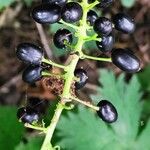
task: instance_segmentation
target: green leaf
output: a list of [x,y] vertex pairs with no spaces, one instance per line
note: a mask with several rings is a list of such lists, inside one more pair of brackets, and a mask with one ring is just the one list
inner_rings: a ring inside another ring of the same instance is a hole
[[22,137],[24,132],[24,128],[22,124],[18,122],[17,117],[16,119],[17,108],[12,106],[11,107],[9,106],[1,106],[0,109],[0,149],[3,150],[13,150],[15,146],[19,143]]
[[143,150],[141,149],[146,150],[150,150],[149,133],[150,135],[150,121],[148,122],[146,127],[138,138],[136,143],[138,143],[135,145],[136,149],[137,150]]
[[8,6],[12,3],[16,1],[14,0],[0,0],[0,9],[4,8],[2,7],[7,7]]
[[[139,92],[140,88],[140,85],[136,76],[133,76],[133,77],[127,85],[124,80],[124,76],[123,74],[119,76],[117,80],[116,79],[114,74],[113,73],[106,70],[101,70],[100,72],[100,76],[101,75],[99,80],[102,85],[102,89],[101,87],[99,90],[103,98],[108,100],[112,102],[115,106],[117,109],[119,116],[117,123],[113,126],[112,126],[118,137],[118,138],[128,140],[130,143],[130,140],[134,140],[135,136],[136,137],[138,130],[140,116],[141,110],[141,105],[139,102],[139,101],[141,97],[141,93]],[[123,140],[120,141],[124,142]]]
[[31,137],[27,139],[28,141],[26,144],[22,142],[14,149],[16,150],[40,150],[43,140],[43,137],[32,137],[31,139]]
[[147,98],[143,100],[143,108],[142,117],[144,120],[148,118],[150,118],[150,92]]
[[135,3],[135,0],[121,0],[121,2],[123,6],[128,8],[132,7]]
[[138,72],[138,77],[139,81],[141,84],[143,89],[146,90],[150,91],[150,79],[149,81],[150,73],[150,65],[148,65],[148,66],[144,68],[144,70],[139,73]]
[[109,127],[105,125],[105,123],[100,120],[99,119],[93,111],[84,107],[85,106],[79,106],[77,110],[78,111],[77,115],[75,112],[70,112],[66,115],[68,116],[62,116],[62,117],[58,125],[58,129],[57,136],[60,137],[61,137],[61,139],[58,143],[58,145],[59,145],[66,150],[87,150],[85,149],[92,150],[97,150],[101,148],[103,148],[103,146],[109,144],[109,142],[113,140],[114,139],[113,132],[107,128]]
[[100,70],[100,76],[99,80],[101,84],[101,87],[97,89],[99,93],[95,96],[92,96],[93,100],[93,103],[97,104],[100,100],[105,99],[109,100],[116,108],[118,112],[118,120],[114,123],[109,125],[104,123],[101,119],[96,116],[95,112],[90,109],[84,107],[80,105],[74,112],[68,112],[66,116],[62,116],[59,123],[57,127],[56,137],[58,137],[61,139],[56,143],[66,150],[82,150],[86,149],[91,150],[113,150],[111,149],[118,150],[140,150],[138,149],[150,150],[149,146],[144,149],[144,143],[150,145],[148,142],[150,130],[150,123],[148,123],[146,129],[143,128],[143,133],[139,134],[140,119],[141,111],[142,106],[140,101],[141,95],[140,89],[140,85],[138,81],[137,76],[134,75],[128,83],[125,82],[125,76],[126,75],[122,74],[116,78],[113,72],[106,70]]

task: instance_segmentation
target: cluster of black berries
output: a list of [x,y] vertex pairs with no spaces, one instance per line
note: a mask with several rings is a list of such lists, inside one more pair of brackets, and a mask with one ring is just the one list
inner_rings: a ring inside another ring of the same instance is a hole
[[[139,71],[140,67],[140,63],[139,59],[135,56],[133,52],[127,49],[123,49],[119,48],[117,49],[113,49],[114,41],[114,37],[112,33],[113,29],[114,28],[122,32],[127,34],[131,34],[135,30],[135,26],[133,21],[130,17],[125,14],[121,13],[117,14],[113,17],[112,23],[110,19],[103,17],[98,17],[97,13],[93,10],[90,10],[87,14],[87,24],[92,27],[96,34],[98,39],[96,43],[101,52],[105,53],[107,52],[111,52],[111,58],[113,63],[122,70],[129,73],[133,73]],[[32,12],[32,18],[37,22],[41,24],[52,24],[57,22],[60,23],[61,19],[65,22],[69,24],[75,23],[79,23],[79,22],[83,15],[83,9],[79,2],[69,2],[66,0],[42,0],[42,3],[34,8]],[[22,43],[18,45],[16,52],[18,58],[29,65],[23,73],[22,78],[25,82],[29,83],[33,83],[41,79],[43,70],[42,65],[42,61],[44,57],[42,49],[35,45],[30,43]],[[117,120],[118,116],[117,112],[115,108],[108,100],[103,100],[98,103],[99,111],[98,109],[97,113],[100,118],[106,122],[111,123]],[[73,40],[73,34],[67,29],[63,28],[58,30],[55,34],[53,38],[54,45],[58,48],[67,48],[68,44],[72,44]],[[78,80],[75,81],[75,89],[78,90],[82,88],[86,83],[88,78],[87,73],[84,69],[76,69],[74,73]],[[38,117],[34,114],[34,111],[27,108],[22,108],[18,110],[18,115],[20,119],[23,113],[27,118],[33,115],[35,117],[35,121]],[[101,0],[98,5],[101,7],[106,7],[111,4],[113,0]],[[24,122],[33,123],[26,118],[22,121]],[[88,0],[89,5],[96,0]],[[98,40],[101,39],[101,41]]]
[[22,77],[23,81],[28,82],[26,83],[32,84],[41,79],[42,75],[42,69],[41,65],[43,56],[43,50],[39,47],[33,44],[29,43],[22,43],[18,45],[16,50],[16,54],[18,58],[19,59],[28,65],[23,72]]
[[114,64],[119,68],[124,71],[129,73],[133,73],[139,71],[140,67],[140,62],[139,60],[134,54],[131,50],[118,48],[119,49],[113,49],[114,41],[115,41],[113,36],[112,33],[113,27],[119,31],[120,31],[126,34],[130,34],[134,32],[135,28],[135,25],[133,21],[130,17],[125,14],[121,13],[117,14],[113,17],[113,24],[108,18],[102,17],[97,18],[95,22],[93,27],[94,31],[98,34],[98,37],[101,37],[101,42],[97,41],[96,43],[98,48],[104,53],[107,52],[111,52],[111,56],[113,64]]
[[32,12],[32,18],[37,22],[43,24],[47,23],[52,24],[57,22],[61,19],[66,22],[68,23],[72,23],[76,22],[80,20],[83,14],[83,11],[81,6],[76,2],[68,2],[67,4],[67,0],[43,0],[41,5],[35,7]]
[[[90,10],[87,15],[87,21],[90,26],[93,26],[94,31],[98,34],[97,38],[101,38],[101,41],[96,41],[97,46],[100,51],[104,53],[112,51],[111,55],[112,61],[116,66],[120,68],[120,69],[129,73],[133,73],[139,71],[140,66],[140,62],[139,60],[134,54],[131,50],[118,48],[119,49],[113,49],[114,41],[115,41],[114,37],[112,33],[113,29],[114,28],[126,34],[130,34],[134,32],[135,28],[135,25],[133,21],[128,15],[121,13],[116,14],[113,18],[112,21],[109,19],[105,17],[98,17],[97,13],[93,10]],[[75,23],[79,21],[82,17],[83,13],[83,10],[79,3],[75,2],[67,2],[67,0],[59,1],[61,0],[43,0],[41,5],[35,7],[32,12],[32,18],[37,22],[43,24],[48,23],[50,24],[58,22],[59,22],[61,18],[62,20],[68,23]],[[67,44],[72,44],[73,39],[72,34],[68,29],[59,29],[55,34],[53,38],[54,44],[57,48],[66,48]],[[114,1],[111,0],[102,0],[99,5],[102,7],[105,7],[109,5]],[[94,0],[89,0],[89,4],[90,3],[94,2]]]
[[[43,50],[39,47],[33,44],[29,43],[22,43],[18,45],[16,50],[16,54],[19,60],[20,60],[27,64],[27,66],[24,71],[23,70],[22,77],[23,81],[27,83],[32,85],[33,84],[37,81],[41,79],[42,77],[42,70],[43,70],[41,65],[43,56]],[[33,108],[30,104],[29,107],[27,104],[27,106],[19,108],[17,112],[17,116],[20,121],[24,123],[27,123],[32,124],[37,123],[40,117],[40,115],[39,113],[33,105]],[[30,98],[30,101],[35,101],[40,100],[37,98]]]
[[[22,43],[18,45],[16,51],[17,58],[29,65],[27,67],[23,72],[22,77],[23,81],[28,82],[26,83],[32,84],[41,79],[42,77],[42,72],[43,70],[41,65],[43,56],[43,52],[42,49],[35,45],[30,43]],[[99,108],[100,108],[98,112],[97,110],[98,115],[105,121],[109,123],[116,121],[118,115],[116,110],[114,106],[109,102],[107,100],[103,100],[98,103]],[[26,106],[19,109],[17,115],[20,120],[25,123],[30,123],[37,122],[39,118],[39,115],[37,111],[31,107],[30,106]],[[75,83],[75,89],[78,90],[85,86],[86,83],[88,78],[87,73],[84,69],[76,69],[74,73],[75,75],[78,79]]]

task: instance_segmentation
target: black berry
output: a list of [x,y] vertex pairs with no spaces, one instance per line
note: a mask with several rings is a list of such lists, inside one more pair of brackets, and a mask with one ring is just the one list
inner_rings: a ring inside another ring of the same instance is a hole
[[140,62],[138,58],[134,55],[132,51],[125,49],[114,49],[112,52],[111,56],[112,60],[113,63],[119,68],[124,71],[129,73],[133,73],[139,71],[140,69]]
[[67,0],[42,0],[42,4],[43,3],[56,4],[62,7],[63,6],[67,3]]
[[113,105],[113,104],[106,100],[102,100],[98,103],[97,107],[98,105],[99,109],[97,112],[98,116],[104,121],[108,123],[112,123],[116,121],[118,117],[118,114],[116,109]]
[[22,43],[18,45],[16,50],[16,54],[19,59],[24,62],[27,63],[36,65],[41,64],[42,59],[43,55],[43,53],[42,49],[41,49],[37,46],[33,44],[29,43]]
[[32,18],[37,22],[43,24],[48,23],[52,24],[58,22],[61,18],[61,7],[59,5],[53,4],[49,4],[49,3],[47,4],[43,4],[35,7],[32,12]]
[[20,121],[24,123],[28,123],[31,124],[35,122],[35,123],[38,122],[39,118],[39,116],[38,112],[34,109],[30,107],[22,107],[18,109],[17,113],[17,117]]
[[69,44],[72,43],[73,37],[72,39],[72,34],[69,30],[65,29],[59,29],[55,34],[53,38],[54,44],[57,48],[65,48],[66,47],[65,43]]
[[97,13],[95,11],[91,10],[87,13],[87,22],[92,26],[93,26],[95,22],[98,17]]
[[28,66],[24,71],[22,75],[22,77],[23,81],[28,83],[31,84],[32,84],[37,81],[41,79],[42,77],[42,73],[41,75],[42,69],[40,66]]
[[135,28],[135,23],[134,25],[133,19],[132,19],[128,16],[126,14],[120,13],[118,14],[116,14],[113,19],[114,24],[116,29],[124,33],[129,33],[129,34],[134,32]]
[[83,11],[81,6],[76,2],[71,2],[67,3],[63,8],[62,13],[62,18],[65,22],[72,23],[76,22],[80,20],[83,14]]
[[114,38],[111,34],[107,36],[103,36],[101,37],[101,41],[102,42],[96,41],[97,46],[99,49],[100,50],[105,53],[106,52],[110,52],[112,50],[114,42]]
[[85,86],[86,82],[87,84],[88,75],[87,77],[87,72],[85,70],[81,69],[76,69],[74,73],[74,75],[80,80],[75,82],[75,86],[76,90],[80,89]]
[[109,35],[112,31],[112,25],[111,21],[107,18],[103,17],[99,17],[95,22],[93,27],[95,32],[99,34],[99,35],[103,34],[101,35]]

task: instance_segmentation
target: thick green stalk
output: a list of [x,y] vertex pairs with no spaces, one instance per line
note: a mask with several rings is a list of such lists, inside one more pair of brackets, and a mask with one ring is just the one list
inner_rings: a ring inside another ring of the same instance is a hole
[[[51,140],[55,129],[60,117],[62,112],[65,107],[62,106],[65,105],[65,100],[70,98],[70,91],[73,79],[74,79],[74,72],[77,64],[80,58],[81,57],[75,54],[71,56],[72,58],[71,62],[70,63],[67,67],[63,68],[60,64],[59,66],[55,64],[56,67],[59,67],[65,69],[66,73],[65,74],[65,82],[63,92],[61,96],[61,100],[58,104],[53,117],[50,124],[47,128],[47,132],[42,146],[41,150],[54,150],[53,146],[52,148]],[[78,38],[77,44],[75,46],[74,51],[78,52],[80,56],[80,52],[82,51],[82,47],[85,41],[84,40],[87,35],[86,36],[87,25],[86,21],[87,15],[88,10],[86,6],[88,5],[87,0],[83,0],[83,2],[81,4],[83,8],[83,16],[81,21],[80,22],[80,26],[79,24],[77,31],[76,29],[76,34]]]
[[47,128],[47,130],[45,138],[41,148],[41,150],[54,150],[53,145],[52,147],[51,141],[53,134],[59,119],[63,109],[64,109],[63,104],[60,102],[59,102],[56,109],[53,117],[50,124]]

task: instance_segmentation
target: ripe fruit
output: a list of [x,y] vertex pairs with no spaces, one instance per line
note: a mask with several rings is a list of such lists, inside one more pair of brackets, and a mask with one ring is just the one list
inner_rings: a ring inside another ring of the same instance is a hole
[[135,23],[134,25],[133,19],[132,19],[128,16],[126,14],[120,13],[118,14],[116,14],[113,19],[114,24],[116,29],[123,32],[124,33],[129,33],[129,34],[134,32],[135,28]]
[[69,30],[65,29],[59,29],[55,34],[53,38],[54,44],[57,48],[65,48],[66,47],[65,43],[69,44],[72,43],[73,40],[72,35],[72,34]]
[[112,123],[116,121],[118,117],[118,114],[116,109],[113,105],[113,104],[106,100],[102,100],[96,105],[100,108],[99,109],[97,112],[98,116],[104,121],[108,123]]
[[112,25],[111,21],[107,18],[103,17],[99,17],[95,22],[93,27],[95,32],[99,34],[99,35],[103,34],[101,35],[109,35],[112,31]]
[[96,42],[97,46],[99,49],[100,50],[105,53],[106,52],[110,52],[112,50],[114,42],[114,38],[111,34],[107,36],[103,36],[101,37],[102,41],[101,42],[97,41]]
[[17,117],[21,122],[26,123],[32,124],[34,122],[38,122],[39,118],[39,116],[38,112],[34,109],[30,107],[26,106],[28,107],[22,107],[18,109],[17,113]]
[[81,6],[76,2],[70,2],[68,3],[63,7],[62,12],[62,18],[65,22],[69,23],[73,23],[79,21],[81,18],[83,14],[83,11]]
[[41,79],[42,77],[41,71],[42,73],[42,68],[39,66],[31,66],[31,65],[27,67],[24,71],[22,75],[22,79],[25,83],[26,82],[30,84],[32,84],[37,81]]
[[42,59],[43,55],[43,53],[42,49],[41,49],[37,46],[33,44],[29,43],[22,43],[18,45],[16,50],[16,54],[19,59],[24,62],[27,63],[36,65],[41,64]]
[[43,3],[56,4],[62,7],[63,6],[67,3],[67,0],[42,0],[42,4]]
[[87,22],[92,26],[93,26],[95,22],[98,17],[97,13],[95,11],[91,10],[87,13]]
[[37,22],[43,24],[48,23],[52,24],[58,22],[61,18],[61,7],[59,5],[53,4],[48,4],[46,3],[35,7],[32,12],[32,18]]
[[116,66],[122,70],[127,72],[129,73],[133,73],[139,71],[140,67],[140,62],[138,58],[134,55],[132,51],[125,49],[117,49],[113,50],[111,55],[112,61]]
[[75,86],[76,90],[80,89],[85,86],[86,82],[87,84],[88,75],[87,77],[87,72],[85,70],[81,69],[76,69],[74,73],[74,75],[80,80],[75,82]]

